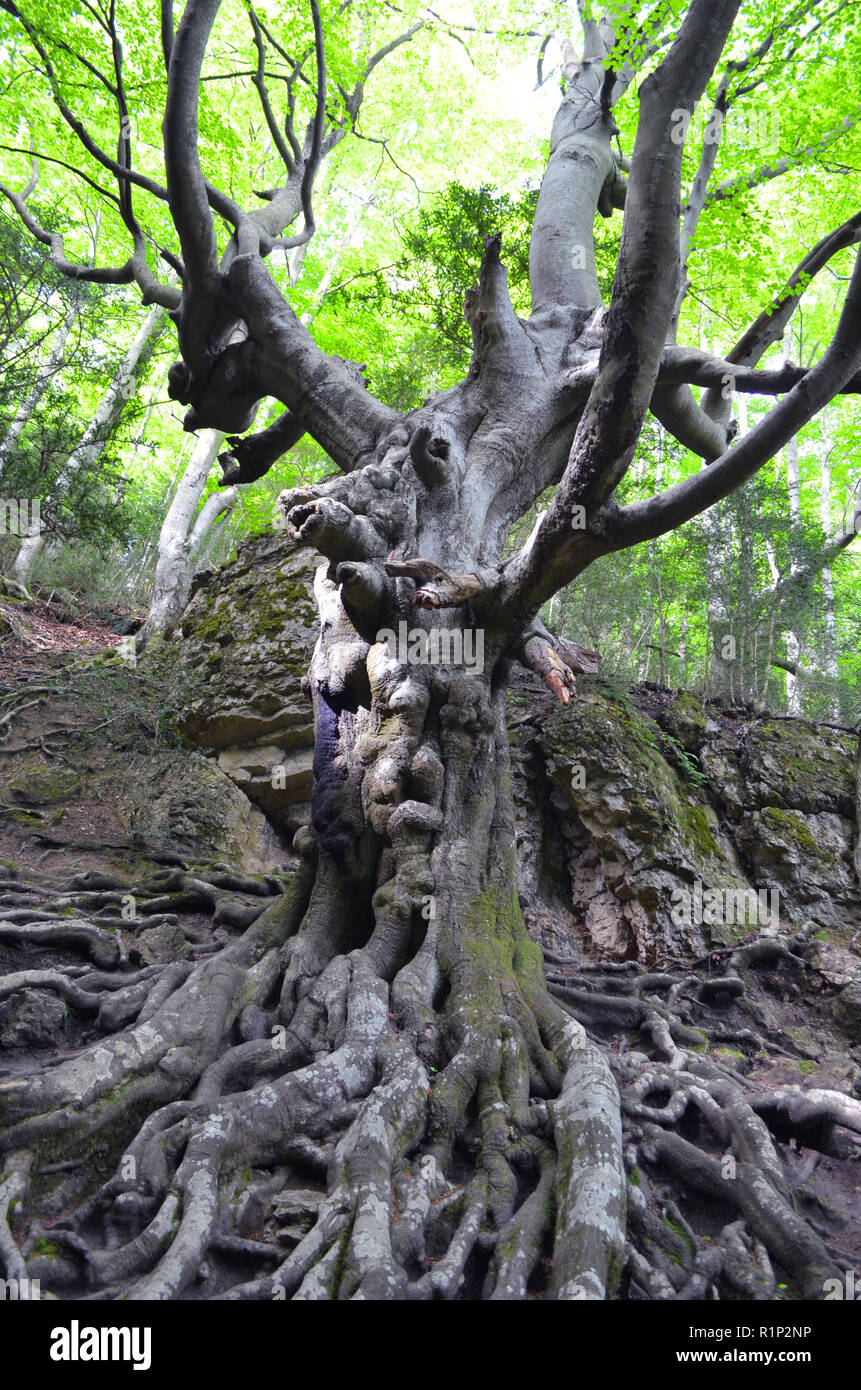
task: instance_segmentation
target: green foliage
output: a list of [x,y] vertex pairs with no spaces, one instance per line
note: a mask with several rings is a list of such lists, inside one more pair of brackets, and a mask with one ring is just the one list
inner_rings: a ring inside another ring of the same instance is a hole
[[[539,17],[506,0],[471,5],[444,19],[416,4],[356,7],[323,0],[330,116],[340,116],[368,57],[415,21],[423,26],[373,71],[358,122],[328,158],[314,192],[318,229],[308,246],[269,257],[271,273],[323,349],[365,363],[370,390],[404,412],[463,379],[472,350],[462,302],[478,271],[485,236],[500,231],[515,309],[529,316],[528,240],[562,76],[558,35],[572,31],[571,7],[556,5]],[[859,398],[846,395],[799,436],[799,509],[792,515],[781,453],[749,485],[673,535],[600,561],[544,612],[551,624],[602,653],[602,670],[624,685],[637,679],[714,691],[729,679],[731,698],[852,723],[860,717],[861,615],[857,545],[843,551],[830,574],[815,570],[801,582],[782,581],[814,560],[828,534],[852,516],[861,477]],[[66,280],[12,214],[0,216],[0,446],[69,312],[77,315],[60,363],[0,475],[3,496],[43,498],[43,517],[60,550],[40,561],[39,578],[74,594],[146,601],[158,529],[191,448],[162,379],[176,342],[166,331],[98,459],[57,499],[57,480],[143,319],[138,295],[125,287],[91,287]],[[726,355],[753,319],[777,303],[802,253],[856,210],[861,134],[854,96],[861,59],[861,8],[818,11],[815,25],[795,0],[741,10],[721,64],[695,114],[683,149],[683,201],[697,174],[722,71],[774,37],[752,70],[730,74],[729,116],[717,151],[713,182],[722,191],[704,209],[690,251],[678,339]],[[28,0],[27,15],[54,68],[37,61],[13,6],[0,10],[4,81],[2,179],[19,190],[31,174],[28,127],[39,133],[39,182],[28,204],[43,225],[62,232],[67,256],[86,262],[98,221],[97,261],[119,266],[129,253],[127,232],[115,203],[97,194],[111,176],[78,142],[51,99],[59,94],[105,150],[116,150],[117,107],[109,86],[82,68],[80,57],[111,72],[110,44],[94,10],[71,0]],[[251,81],[255,55],[244,4],[226,0],[218,15],[199,96],[202,165],[220,187],[248,207],[284,173]],[[132,101],[131,138],[137,168],[164,180],[161,128],[167,78],[149,3],[120,0],[125,79]],[[238,499],[201,548],[201,565],[227,559],[243,536],[270,526],[276,492],[330,471],[326,452],[306,439]],[[614,111],[621,154],[633,152],[639,108],[636,89],[687,10],[682,0],[640,5],[588,2],[582,13],[626,18],[613,60],[619,73],[636,46],[654,41],[656,50]],[[833,333],[857,248],[847,247],[808,286],[789,332],[761,363],[814,362]],[[650,497],[702,467],[649,418],[619,502]],[[305,52],[312,36],[305,0],[266,0],[259,12],[286,55]],[[134,195],[152,269],[164,275],[157,247],[180,251],[166,203],[139,187]],[[612,292],[623,218],[618,211],[595,227],[598,279],[606,301]],[[771,401],[733,402],[743,427],[755,428]],[[298,131],[314,110],[312,83],[296,85]],[[737,651],[728,677],[716,657],[721,634],[733,636]],[[536,507],[513,529],[511,548],[521,544],[535,519]],[[283,63],[270,45],[274,91],[283,86]],[[784,665],[795,653],[800,686],[793,690]],[[3,566],[14,558],[13,538],[0,537]],[[218,219],[216,233],[223,252],[230,229]],[[264,402],[258,427],[279,412]],[[218,487],[215,468],[200,504]]]

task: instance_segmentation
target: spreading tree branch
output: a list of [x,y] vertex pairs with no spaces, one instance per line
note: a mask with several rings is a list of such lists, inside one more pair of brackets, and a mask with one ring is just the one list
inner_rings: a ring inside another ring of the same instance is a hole
[[839,127],[827,132],[818,140],[770,164],[764,164],[747,174],[735,176],[718,185],[708,193],[706,200],[707,204],[732,198],[738,192],[762,186],[792,169],[801,165],[812,156],[829,148],[840,139],[861,120],[861,107],[854,114],[845,116]]
[[[838,252],[861,241],[861,212],[853,215],[837,228],[825,234],[820,240],[800,261],[790,275],[783,293],[758,316],[727,355],[727,363],[732,365],[733,385],[743,373],[735,374],[735,365],[752,368],[773,344],[781,339],[787,325],[812,279]],[[722,388],[714,387],[703,395],[702,409],[714,419],[728,416],[730,409],[729,399]]]
[[656,537],[680,526],[746,482],[843,389],[861,367],[861,256],[857,258],[835,336],[821,359],[763,419],[714,464],[651,499],[621,508],[606,508],[604,517],[596,517],[596,529],[603,531],[609,549],[618,549]]
[[640,87],[640,117],[628,188],[625,222],[612,301],[607,318],[597,377],[579,423],[563,478],[529,548],[516,554],[505,566],[498,596],[515,617],[528,617],[581,566],[589,543],[585,530],[571,530],[577,506],[591,516],[613,491],[631,463],[660,370],[661,355],[675,306],[678,283],[678,213],[683,149],[671,140],[672,113],[679,107],[693,111],[721,54],[739,7],[739,0],[694,0],[667,57]]

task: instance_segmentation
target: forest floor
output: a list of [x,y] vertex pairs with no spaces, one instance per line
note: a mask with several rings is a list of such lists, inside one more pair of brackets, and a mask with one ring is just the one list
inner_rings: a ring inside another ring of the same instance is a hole
[[79,606],[73,609],[64,601],[57,601],[52,596],[47,599],[36,597],[26,604],[7,598],[0,598],[0,631],[4,632],[0,645],[0,680],[7,687],[15,680],[23,684],[51,670],[51,658],[57,654],[95,652],[115,646],[122,640],[121,631],[134,616],[131,609],[120,605],[93,613]]
[[[0,832],[0,856],[34,869],[65,854],[72,869],[135,868],[147,848],[129,839],[125,768],[134,756],[177,747],[179,741],[163,703],[157,675],[140,675],[134,663],[116,652],[133,612],[121,606],[97,612],[71,610],[65,603],[35,598],[26,605],[0,598]],[[30,787],[35,769],[37,787]]]
[[[119,951],[119,972],[131,975],[166,969],[165,943],[171,937],[188,969],[237,937],[262,905],[255,893],[279,893],[282,885],[261,875],[259,886],[232,871],[228,913],[224,911],[225,864],[186,863],[171,845],[136,834],[128,800],[137,758],[165,752],[186,757],[173,722],[170,683],[158,670],[138,670],[113,653],[128,612],[98,617],[60,611],[48,601],[27,608],[0,600],[7,625],[0,650],[0,978],[15,972],[59,971],[81,984],[88,980],[79,942],[70,938],[48,942],[2,932],[2,925],[48,917],[53,912],[90,917],[100,934],[110,929]],[[767,1051],[729,1040],[712,1055],[742,1080],[748,1097],[786,1087],[834,1091],[861,1099],[861,1049],[833,1031],[826,1006],[836,989],[825,973],[778,962],[772,969],[750,969],[744,1003],[730,1001],[719,1010],[726,1037],[742,1037],[756,1016]],[[842,1129],[840,1157],[829,1154],[830,1137],[812,1128],[804,1143],[797,1134],[780,1137],[779,1124],[774,1136],[797,1209],[847,1268],[861,1268],[861,1139]],[[39,989],[0,1002],[0,1084],[75,1057],[110,1031],[108,1012],[86,1015]],[[717,1239],[728,1217],[722,1203],[676,1189],[672,1195],[699,1242]],[[193,1285],[182,1297],[207,1298],[259,1268],[259,1260],[225,1256],[210,1263],[211,1283]],[[62,1211],[52,1212],[50,1200],[38,1214],[22,1215],[12,1234],[24,1251],[45,1241]],[[241,1235],[260,1244],[261,1258],[284,1242],[276,1199]],[[166,892],[189,899],[170,915],[117,923],[118,894],[134,892],[141,913],[156,912]],[[86,1166],[81,1191],[110,1177],[112,1157],[107,1151],[69,1160],[67,1167]],[[661,1219],[670,1189],[660,1174],[642,1172],[640,1178],[649,1211]],[[600,1035],[602,1046],[618,1061],[639,1043],[622,1027],[607,1026]],[[57,1262],[58,1297],[84,1295],[87,1285],[75,1282],[74,1265]],[[702,978],[723,974],[730,951],[719,951],[692,967]],[[635,693],[644,711],[656,713],[667,693],[647,688]],[[844,933],[822,935],[843,954],[861,960],[856,943]],[[209,906],[188,896],[208,883],[219,887]],[[114,894],[109,906],[93,910],[94,889]],[[575,982],[579,965],[548,967]],[[44,780],[34,791],[34,768]]]

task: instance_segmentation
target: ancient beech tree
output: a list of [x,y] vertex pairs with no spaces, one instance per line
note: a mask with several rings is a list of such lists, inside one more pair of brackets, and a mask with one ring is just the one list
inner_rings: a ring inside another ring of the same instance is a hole
[[[289,888],[226,949],[153,985],[135,1021],[116,1003],[117,1032],[83,1054],[0,1089],[10,1197],[25,1192],[33,1153],[113,1134],[133,1159],[51,1230],[84,1262],[91,1288],[141,1299],[178,1297],[211,1251],[250,1253],[231,1225],[238,1172],[292,1160],[321,1176],[327,1189],[312,1226],[289,1254],[222,1292],[228,1297],[522,1298],[538,1287],[558,1298],[711,1297],[715,1289],[775,1298],[777,1268],[813,1299],[840,1269],[822,1237],[796,1211],[766,1123],[861,1127],[859,1103],[831,1091],[753,1098],[721,1064],[698,1053],[712,1000],[744,993],[743,967],[796,958],[798,937],[754,943],[729,955],[725,973],[680,1008],[693,977],[618,966],[555,978],[525,928],[518,902],[505,707],[511,663],[528,665],[566,703],[592,655],[556,639],[537,617],[544,602],[601,556],[675,529],[744,483],[832,399],[861,383],[861,270],[855,265],[834,337],[811,369],[760,370],[808,279],[859,236],[859,220],[824,232],[784,295],[722,359],[675,343],[688,246],[708,195],[715,154],[709,147],[684,203],[677,113],[693,111],[715,78],[719,113],[774,46],[804,41],[804,7],[792,7],[749,55],[731,38],[741,0],[697,0],[667,9],[667,30],[582,14],[582,53],[570,45],[530,242],[531,317],[516,316],[507,291],[503,233],[489,237],[465,309],[475,348],[467,379],[404,416],[373,397],[356,369],[320,351],[275,284],[266,258],[312,235],[314,174],[362,93],[346,94],[340,127],[329,106],[324,30],[317,0],[311,0],[314,43],[291,71],[286,124],[277,118],[265,66],[277,38],[249,6],[263,111],[285,178],[249,211],[212,184],[198,154],[199,83],[221,0],[189,0],[178,23],[164,0],[160,32],[168,78],[163,127],[165,184],[134,171],[125,132],[115,157],[98,147],[63,95],[37,24],[5,0],[35,49],[65,122],[117,182],[117,202],[133,243],[124,266],[96,271],[67,264],[61,237],[42,228],[16,193],[10,201],[71,275],[139,284],[144,301],[169,309],[180,345],[169,390],[188,410],[186,426],[226,432],[225,482],[253,479],[308,431],[341,470],[334,479],[279,498],[291,534],[326,557],[315,582],[322,626],[308,677],[317,722],[312,824],[296,838],[300,864]],[[683,1239],[644,1206],[636,1163],[655,1163],[730,1205],[732,1218],[709,1246]],[[621,506],[616,498],[648,412],[705,462],[694,476],[646,501]],[[411,627],[474,626],[483,631],[484,669],[400,662],[376,636],[407,618]],[[179,249],[160,248],[179,284],[159,281],[132,204],[138,188],[168,204]],[[593,222],[624,207],[624,226],[611,302],[603,304],[595,269]],[[735,444],[731,390],[774,396],[775,406]],[[511,528],[552,484],[556,492],[522,549],[503,559]],[[606,1020],[640,1031],[643,1051],[611,1058],[599,1040]],[[614,108],[626,95],[640,107],[631,157],[617,152]],[[113,4],[101,14],[114,41],[113,88],[122,122],[126,104]],[[283,403],[284,416],[262,434],[252,430],[256,406],[267,395]],[[317,94],[307,131],[296,134],[296,86]],[[710,1139],[702,1146],[676,1129],[692,1110]],[[417,32],[416,25],[375,54],[366,71]],[[729,1185],[715,1149],[737,1165]]]

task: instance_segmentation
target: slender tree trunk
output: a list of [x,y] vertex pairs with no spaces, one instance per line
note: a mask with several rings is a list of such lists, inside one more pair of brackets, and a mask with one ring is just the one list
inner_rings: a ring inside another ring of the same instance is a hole
[[62,361],[66,342],[72,327],[78,315],[77,309],[71,309],[67,315],[54,339],[49,356],[35,380],[31,389],[18,408],[8,430],[0,443],[0,486],[2,486],[3,470],[14,449],[17,442],[34,413],[48,386],[56,375]]
[[[767,707],[768,693],[775,645],[778,633],[779,603],[775,595],[768,608],[768,633],[765,659],[759,696],[759,702],[762,708]],[[764,542],[767,560],[772,581],[772,590],[776,590],[780,576],[771,541],[767,537]]]
[[706,578],[708,623],[711,651],[710,689],[715,696],[732,701],[734,693],[733,675],[738,657],[736,638],[732,629],[732,619],[727,600],[728,567],[729,553],[726,541],[727,528],[720,504],[716,504],[703,515],[703,526],[706,538]]
[[857,881],[861,884],[861,723],[858,724],[854,765],[855,779],[855,825],[854,870]]
[[[825,565],[821,573],[823,612],[823,652],[822,669],[830,684],[829,718],[836,723],[840,717],[840,702],[837,692],[839,673],[833,577],[830,565]],[[820,516],[823,533],[827,539],[832,533],[831,457],[834,446],[830,425],[829,413],[825,411],[822,416],[822,434],[820,446]]]
[[[734,541],[732,520],[724,506],[718,502],[703,514],[702,520],[706,538],[706,579],[708,624],[711,654],[710,688],[713,694],[732,703],[743,695],[742,665],[743,659],[740,608],[733,613],[730,605],[733,546]],[[736,399],[740,439],[748,430],[747,403],[740,394]]]
[[[798,447],[797,437],[787,443],[785,450],[790,517],[791,555],[791,575],[797,571],[800,561],[800,545],[802,526]],[[802,646],[796,631],[791,627],[786,634],[787,659],[797,668],[795,673],[788,671],[786,677],[787,708],[790,715],[798,717],[802,711],[802,695],[801,666]]]
[[[105,393],[90,423],[55,483],[46,506],[58,507],[76,477],[82,470],[92,467],[103,451],[112,430],[119,421],[126,403],[134,389],[134,382],[151,355],[164,323],[164,310],[157,305],[149,313],[126,355],[117,376]],[[44,530],[34,528],[21,544],[11,571],[13,579],[25,584],[35,562],[44,547],[46,534]]]
[[[65,345],[72,327],[79,314],[78,306],[73,306],[69,310],[56,335],[48,359],[14,418],[9,430],[0,444],[0,487],[2,483],[3,469],[17,441],[33,414],[46,389],[62,364]],[[90,242],[89,263],[94,263],[101,223],[101,214],[97,212]]]
[[214,461],[225,437],[223,431],[205,430],[200,433],[189,461],[182,472],[159,533],[158,552],[153,593],[146,621],[138,636],[139,643],[144,644],[155,635],[168,635],[175,627],[187,604],[193,575],[194,559],[206,532],[217,514],[215,508],[225,494],[212,494],[216,500],[206,517],[201,512],[196,543],[193,537],[196,514]]
[[[650,567],[654,576],[658,615],[658,684],[663,687],[667,684],[666,655],[666,615],[663,596],[660,550],[657,541],[650,541],[649,546]],[[655,473],[655,492],[660,491],[664,485],[664,459],[665,437],[662,427],[659,431],[659,450]]]

